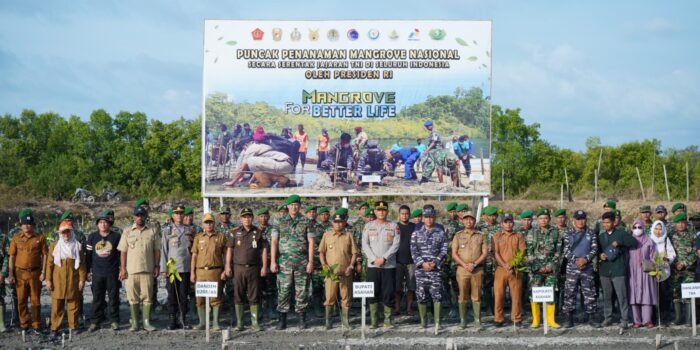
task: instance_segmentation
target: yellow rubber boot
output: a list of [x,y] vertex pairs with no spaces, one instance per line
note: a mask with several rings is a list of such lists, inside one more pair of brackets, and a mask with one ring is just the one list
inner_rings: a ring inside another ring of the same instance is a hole
[[540,305],[536,303],[531,303],[532,318],[533,320],[532,321],[531,328],[539,328],[540,324],[541,312]]
[[555,305],[553,304],[546,304],[546,321],[548,326],[555,329],[559,329],[560,325],[556,323],[555,318]]

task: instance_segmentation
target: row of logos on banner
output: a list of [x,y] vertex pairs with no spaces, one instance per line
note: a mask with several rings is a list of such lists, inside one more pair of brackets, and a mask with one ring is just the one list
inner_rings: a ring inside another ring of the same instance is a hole
[[[444,29],[434,28],[429,30],[428,37],[433,40],[438,41],[445,39],[447,34]],[[345,32],[345,37],[350,41],[356,41],[361,39],[361,34],[357,29],[351,28]],[[325,35],[328,41],[335,42],[341,38],[340,31],[336,29],[329,29]],[[417,41],[421,40],[421,30],[418,28],[414,28],[406,34],[409,41]],[[261,41],[266,38],[265,31],[259,28],[255,28],[251,33],[253,41]],[[320,29],[308,29],[307,37],[310,42],[320,41]],[[377,29],[369,29],[366,34],[367,38],[374,41],[382,37],[382,33]],[[290,40],[296,42],[301,41],[303,37],[302,33],[298,28],[294,28],[289,35]],[[278,42],[283,40],[283,32],[282,28],[272,28],[272,40]],[[386,36],[393,41],[399,40],[401,36],[397,30],[393,30]]]

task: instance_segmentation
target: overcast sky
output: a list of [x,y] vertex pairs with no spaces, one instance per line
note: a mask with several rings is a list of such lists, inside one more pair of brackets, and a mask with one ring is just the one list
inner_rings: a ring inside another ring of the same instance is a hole
[[660,138],[663,147],[684,147],[697,144],[700,133],[700,28],[700,2],[696,1],[464,1],[329,1],[75,1],[0,0],[0,113],[19,114],[25,107],[39,112],[54,111],[66,116],[73,114],[86,118],[94,109],[103,108],[112,114],[122,110],[146,112],[149,117],[164,120],[199,117],[201,109],[203,19],[317,19],[493,19],[493,102],[507,108],[520,108],[527,123],[540,123],[543,137],[555,145],[581,150],[588,136],[600,136],[603,143],[612,145],[645,138]]

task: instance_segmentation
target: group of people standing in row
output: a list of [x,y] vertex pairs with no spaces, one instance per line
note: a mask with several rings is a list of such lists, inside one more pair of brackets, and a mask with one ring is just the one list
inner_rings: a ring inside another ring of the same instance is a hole
[[[237,330],[243,330],[244,308],[249,305],[251,330],[261,330],[262,308],[277,309],[277,329],[286,329],[288,312],[295,310],[300,329],[306,327],[308,308],[325,309],[325,328],[330,330],[337,305],[343,329],[350,329],[349,315],[352,303],[352,282],[365,281],[374,283],[374,297],[369,299],[370,328],[377,328],[382,310],[384,328],[393,328],[392,316],[401,314],[401,301],[406,290],[406,312],[411,315],[416,300],[421,327],[427,328],[430,303],[436,331],[440,328],[442,308],[459,311],[460,328],[467,328],[469,303],[475,328],[482,329],[481,312],[493,313],[494,327],[505,325],[506,294],[509,290],[511,320],[515,326],[523,326],[523,307],[533,287],[550,286],[560,293],[557,302],[547,305],[543,316],[537,304],[531,303],[533,329],[544,323],[559,329],[555,317],[558,304],[565,317],[565,327],[573,327],[577,296],[580,292],[589,325],[597,327],[598,292],[603,294],[603,326],[612,325],[618,312],[621,328],[634,327],[653,327],[654,306],[658,305],[665,319],[673,312],[676,324],[684,323],[691,313],[687,301],[681,298],[681,284],[700,280],[700,213],[689,217],[684,203],[673,205],[671,222],[666,221],[667,209],[659,204],[653,214],[650,206],[640,206],[638,219],[628,226],[623,222],[615,201],[606,201],[602,216],[589,226],[588,213],[576,209],[569,224],[566,209],[525,211],[516,216],[508,212],[499,217],[498,207],[485,207],[480,221],[466,204],[448,203],[444,219],[437,223],[438,209],[429,204],[413,211],[406,205],[397,206],[398,221],[389,220],[390,205],[385,201],[359,204],[360,217],[352,224],[348,224],[349,209],[308,206],[302,211],[301,197],[292,194],[278,207],[275,219],[267,208],[241,208],[237,222],[231,219],[231,209],[222,207],[217,218],[211,213],[204,213],[201,226],[194,223],[192,208],[175,205],[165,226],[149,219],[149,201],[139,200],[133,211],[132,224],[123,230],[114,226],[114,212],[108,209],[97,215],[94,231],[86,235],[74,226],[71,212],[64,213],[56,231],[45,235],[35,232],[35,217],[29,208],[19,212],[20,227],[0,237],[2,272],[0,276],[0,331],[5,331],[5,289],[10,290],[22,331],[30,328],[39,333],[41,328],[40,296],[43,283],[52,296],[50,329],[56,337],[66,314],[69,329],[78,330],[78,315],[83,313],[83,289],[90,280],[93,296],[89,331],[97,330],[108,315],[113,330],[119,329],[119,290],[124,282],[130,310],[130,330],[156,330],[150,322],[152,307],[156,300],[158,278],[165,278],[168,296],[169,329],[189,328],[188,316],[193,284],[200,282],[218,282],[220,297],[211,299],[213,329],[218,329],[221,304],[232,301]],[[204,329],[206,309],[204,299],[197,297],[194,302],[199,321],[193,329]]]

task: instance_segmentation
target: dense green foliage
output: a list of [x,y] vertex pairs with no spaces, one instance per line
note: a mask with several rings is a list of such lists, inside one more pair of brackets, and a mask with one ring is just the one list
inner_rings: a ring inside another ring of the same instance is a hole
[[[54,113],[37,114],[29,109],[17,116],[7,115],[0,117],[0,188],[48,198],[69,198],[77,186],[99,193],[104,186],[123,191],[129,196],[183,197],[196,198],[200,193],[201,141],[201,121],[180,119],[169,123],[147,119],[146,114],[121,112],[112,117],[103,110],[95,110],[86,121],[74,115],[66,119]],[[662,165],[666,165],[672,199],[685,199],[685,163],[690,165],[690,198],[696,201],[700,194],[700,153],[696,145],[683,149],[662,149],[659,140],[644,140],[613,146],[602,146],[599,138],[590,137],[583,152],[558,148],[541,139],[538,124],[526,125],[519,111],[493,106],[493,154],[492,191],[499,194],[501,187],[501,171],[505,169],[506,197],[545,198],[558,198],[566,167],[573,196],[592,198],[594,173],[602,149],[600,196],[611,196],[641,198],[635,167],[639,168],[645,188],[650,195],[652,167],[654,167],[655,193],[658,198],[666,197]],[[433,103],[432,99],[402,111],[401,117],[416,123],[393,123],[392,128],[425,134],[419,123],[424,113],[440,113],[446,120],[459,114],[461,122],[484,123],[478,119],[467,119],[482,113],[486,105],[479,102],[483,100],[477,91],[455,91],[455,96],[435,98],[450,100],[446,103]],[[258,124],[263,122],[280,129],[286,124],[270,117],[277,115],[267,105],[255,103],[233,104],[223,96],[217,96],[207,106],[207,111],[229,125],[235,116],[247,115]],[[333,120],[331,130],[346,130],[353,122]],[[413,130],[403,124],[418,124],[418,129]],[[319,120],[312,128],[321,127]]]

